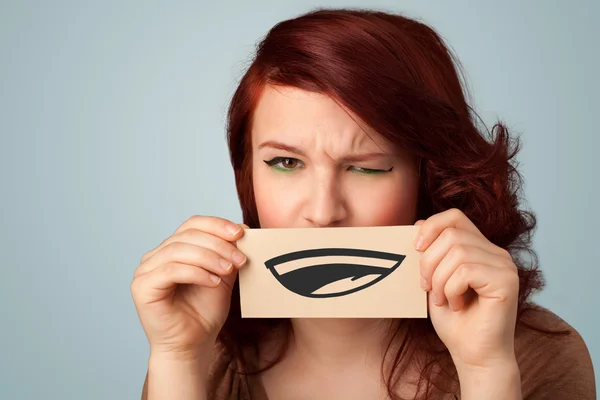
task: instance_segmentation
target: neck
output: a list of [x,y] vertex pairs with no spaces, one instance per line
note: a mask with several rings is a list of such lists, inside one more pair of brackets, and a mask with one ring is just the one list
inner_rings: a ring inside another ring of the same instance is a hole
[[388,344],[390,329],[393,320],[381,319],[345,319],[304,318],[300,319],[292,319],[293,335],[293,345],[295,356],[315,366],[331,367],[353,363],[357,361],[381,365],[385,350]]

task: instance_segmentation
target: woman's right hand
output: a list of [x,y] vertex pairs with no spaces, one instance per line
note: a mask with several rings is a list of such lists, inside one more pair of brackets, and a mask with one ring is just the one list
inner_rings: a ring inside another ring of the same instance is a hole
[[243,234],[243,226],[217,217],[193,216],[181,225],[174,234],[163,241],[159,246],[145,254],[135,271],[131,289],[136,309],[150,346],[151,354],[166,354],[171,357],[184,359],[198,356],[198,352],[211,348],[227,317],[230,308],[232,288],[238,269],[246,263],[246,257],[237,248],[235,243]]

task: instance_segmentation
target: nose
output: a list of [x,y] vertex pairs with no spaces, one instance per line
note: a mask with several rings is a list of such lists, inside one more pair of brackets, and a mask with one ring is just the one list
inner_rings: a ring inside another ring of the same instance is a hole
[[348,216],[346,200],[341,186],[341,182],[332,171],[323,172],[314,177],[313,185],[304,209],[304,219],[315,227],[326,227],[343,225]]

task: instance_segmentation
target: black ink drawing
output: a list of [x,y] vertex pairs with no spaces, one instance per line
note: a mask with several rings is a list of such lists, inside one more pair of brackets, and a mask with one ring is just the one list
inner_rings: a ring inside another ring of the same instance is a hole
[[[321,248],[288,253],[270,259],[265,262],[266,266],[280,283],[289,290],[301,296],[316,298],[338,297],[354,293],[367,288],[375,284],[391,274],[404,260],[406,256],[398,254],[377,251],[345,248]],[[334,257],[337,256],[369,258],[383,260],[388,260],[396,262],[390,267],[382,267],[353,263],[331,263],[314,265],[308,264],[297,269],[280,274],[276,268],[291,261],[320,257]],[[320,290],[326,286],[336,282],[341,283],[331,292]],[[367,276],[371,278],[358,286],[356,281]]]

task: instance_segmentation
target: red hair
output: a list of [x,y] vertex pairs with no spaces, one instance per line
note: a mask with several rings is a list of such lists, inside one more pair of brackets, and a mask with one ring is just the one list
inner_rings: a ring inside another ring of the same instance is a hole
[[[520,209],[522,183],[514,160],[520,142],[510,136],[506,126],[499,122],[488,132],[465,99],[467,92],[459,75],[460,65],[439,35],[429,26],[403,16],[371,10],[349,9],[319,9],[275,25],[258,45],[256,54],[233,96],[228,112],[227,137],[244,222],[251,228],[260,228],[252,185],[250,133],[254,109],[265,85],[286,85],[327,95],[351,111],[391,143],[411,152],[420,159],[420,184],[417,220],[451,208],[461,209],[491,242],[510,251],[519,270],[520,283],[519,308],[522,312],[532,291],[541,289],[542,283],[535,252],[531,249],[531,236],[535,227],[535,215]],[[429,319],[404,320],[391,339],[400,337],[400,330],[405,331],[386,382],[391,398],[396,384],[412,361],[422,368],[419,388],[430,394],[435,387],[446,390],[458,379],[448,351],[437,336]],[[218,338],[234,356],[246,363],[243,353],[249,348],[258,349],[260,340],[276,328],[284,328],[288,339],[292,332],[288,319],[241,319],[239,305],[239,288],[236,280],[229,316]],[[287,345],[287,339],[280,352],[281,359]]]

